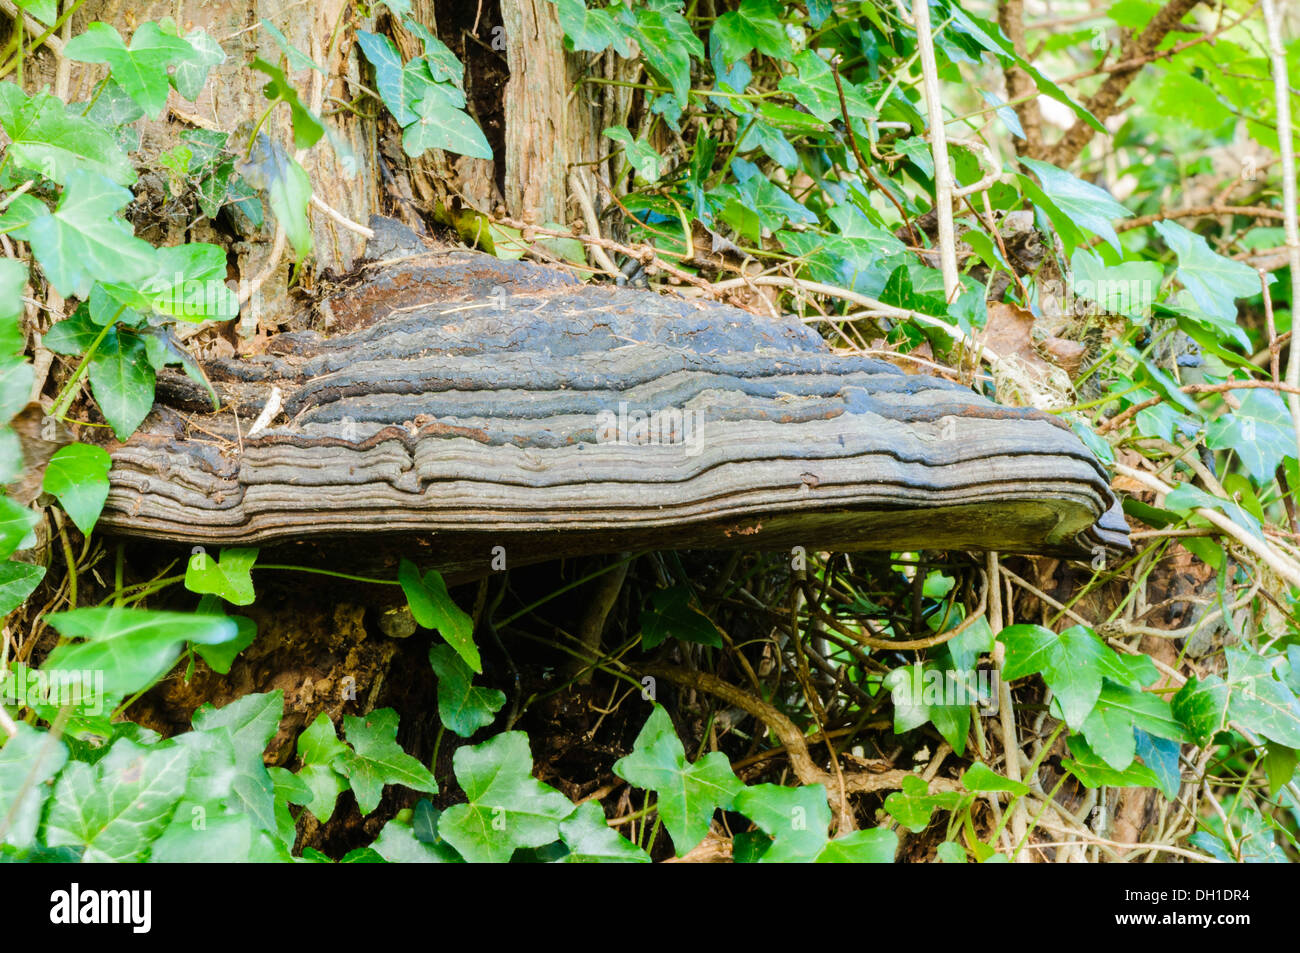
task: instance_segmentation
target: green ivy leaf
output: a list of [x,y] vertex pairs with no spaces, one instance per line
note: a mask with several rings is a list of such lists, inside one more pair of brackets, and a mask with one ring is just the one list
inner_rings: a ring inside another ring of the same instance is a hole
[[721,648],[723,643],[719,631],[712,621],[698,609],[690,586],[677,585],[668,589],[655,591],[651,598],[652,608],[643,609],[640,618],[642,633],[642,647],[646,650],[653,649],[670,637],[685,641]]
[[333,814],[338,795],[348,788],[347,779],[332,765],[351,751],[338,739],[333,723],[325,712],[321,712],[309,727],[300,734],[297,745],[298,754],[303,764],[296,775],[312,792],[311,800],[305,806],[321,824],[327,822]]
[[19,548],[25,548],[24,544],[31,538],[31,533],[39,518],[32,510],[16,503],[7,497],[0,496],[0,559],[6,559]]
[[398,715],[392,708],[375,710],[364,717],[346,716],[344,720],[347,741],[354,751],[340,756],[334,765],[350,782],[362,814],[367,815],[378,807],[385,784],[400,784],[412,790],[434,794],[439,793],[435,777],[419,760],[404,752],[397,742]]
[[191,102],[195,102],[205,86],[210,71],[213,67],[223,64],[227,58],[219,43],[200,28],[194,28],[184,38],[193,51],[190,57],[176,62],[170,78],[172,84],[183,98]]
[[0,619],[7,615],[24,602],[44,578],[46,571],[45,567],[9,560],[0,563]]
[[196,594],[213,594],[235,605],[248,605],[254,602],[254,590],[251,573],[259,551],[256,547],[233,547],[223,549],[216,562],[204,552],[192,554],[187,566],[185,578],[185,587]]
[[97,174],[119,185],[126,186],[135,182],[136,176],[133,166],[108,129],[89,118],[73,113],[61,99],[43,92],[27,97],[15,82],[0,83],[0,124],[11,139],[8,154],[18,166],[35,171],[62,185],[67,185],[73,171]]
[[827,830],[832,820],[824,786],[819,784],[793,788],[770,783],[744,787],[734,798],[734,808],[748,817],[772,838],[772,844],[762,855],[760,862],[767,863],[811,862],[817,857],[828,842]]
[[68,174],[66,185],[55,212],[32,221],[24,230],[35,257],[50,282],[62,296],[86,298],[94,280],[138,281],[153,273],[156,266],[156,253],[151,245],[135,237],[129,224],[116,213],[133,198],[131,192],[94,172],[75,169]]
[[559,824],[560,835],[570,852],[562,860],[566,863],[598,862],[603,863],[648,863],[652,860],[646,852],[620,835],[607,824],[604,811],[598,801],[586,801],[567,819]]
[[666,160],[646,141],[637,141],[625,126],[614,126],[604,130],[604,135],[624,146],[625,156],[642,180],[648,183],[656,183],[667,166]]
[[155,312],[194,323],[206,320],[227,321],[237,317],[239,308],[237,295],[225,285],[227,266],[225,249],[203,242],[155,249],[157,268],[151,276],[136,284],[103,283],[102,288],[114,301],[145,314]]
[[186,789],[190,754],[183,748],[172,744],[145,749],[124,738],[115,742],[107,754],[93,766],[80,761],[69,763],[58,779],[46,827],[49,846],[85,846],[84,861],[139,862],[147,857],[152,842],[163,832]]
[[414,106],[425,97],[435,82],[423,60],[416,60],[404,65],[394,42],[388,36],[357,30],[357,39],[363,53],[374,69],[376,86],[385,105],[399,125],[405,127],[420,118]]
[[403,816],[408,812],[400,812],[398,816],[389,821],[371,846],[388,863],[458,863],[461,859],[450,845],[442,841],[430,843],[417,837],[410,819]]
[[1159,787],[1159,781],[1152,770],[1134,759],[1125,770],[1116,770],[1091,750],[1083,738],[1074,734],[1068,741],[1071,757],[1062,759],[1063,766],[1087,787],[1111,786],[1116,787]]
[[574,807],[563,794],[531,777],[532,763],[527,736],[521,732],[513,731],[500,734],[477,746],[457,748],[453,761],[455,774],[469,802],[451,806],[441,815],[437,832],[469,862],[507,862],[517,848],[540,847],[559,838],[559,823],[573,813]]
[[0,803],[9,822],[0,843],[24,849],[33,845],[44,807],[49,798],[52,786],[49,782],[59,773],[68,759],[67,747],[58,737],[20,721],[15,724],[17,734],[7,740],[0,750]]
[[149,361],[145,343],[138,335],[110,330],[90,359],[88,374],[96,402],[118,439],[124,441],[138,428],[152,408],[155,393],[156,375]]
[[962,773],[961,784],[969,791],[975,793],[1002,792],[1018,797],[1028,794],[1030,790],[1024,783],[1010,779],[993,771],[981,762],[975,762]]
[[460,736],[468,739],[475,731],[492,723],[496,713],[505,705],[506,695],[498,690],[471,684],[473,673],[455,650],[450,645],[432,645],[429,651],[429,661],[438,678],[437,692],[439,715],[442,724]]
[[1207,434],[1207,445],[1214,449],[1232,449],[1255,481],[1263,485],[1271,481],[1277,468],[1286,457],[1295,457],[1297,452],[1295,434],[1288,409],[1278,394],[1260,389],[1246,390],[1237,409],[1210,422]]
[[725,63],[729,65],[746,56],[752,49],[777,59],[790,60],[794,54],[781,19],[783,8],[776,0],[744,0],[738,10],[723,13],[715,22],[712,31],[713,40],[721,45],[721,53]]
[[1201,679],[1192,675],[1173,698],[1171,704],[1172,713],[1187,730],[1195,742],[1201,746],[1207,745],[1216,733],[1224,729],[1227,724],[1230,689],[1217,674]]
[[657,704],[636,739],[632,753],[615,763],[614,772],[632,784],[655,792],[658,798],[657,810],[679,856],[694,848],[706,835],[716,807],[730,808],[743,785],[735,776],[725,755],[715,751],[691,764],[687,762],[684,749],[674,730],[671,719],[663,707]]
[[1260,292],[1261,286],[1258,273],[1246,264],[1224,257],[1211,250],[1205,238],[1172,221],[1158,221],[1154,227],[1179,260],[1177,275],[1198,307],[1211,316],[1236,323],[1236,298],[1252,296]]
[[482,673],[482,665],[478,650],[473,641],[473,620],[453,602],[441,574],[432,569],[421,578],[417,566],[404,558],[399,565],[399,580],[414,618],[424,628],[435,629],[475,673]]
[[997,637],[1007,648],[1002,676],[1009,681],[1039,672],[1056,695],[1067,723],[1072,727],[1081,727],[1093,709],[1100,694],[1103,675],[1123,683],[1129,680],[1129,672],[1119,661],[1114,651],[1107,646],[1090,630],[1082,626],[1075,626],[1059,634],[1038,625],[1022,624],[1007,627]]
[[168,68],[171,64],[195,59],[195,51],[183,38],[165,33],[155,21],[147,21],[135,30],[129,50],[116,29],[103,22],[91,23],[65,45],[64,56],[79,62],[108,64],[116,82],[155,119],[166,105],[169,86]]
[[874,828],[856,831],[836,838],[829,842],[814,861],[818,863],[893,863],[899,847],[898,837],[895,831],[884,828]]
[[1047,162],[1021,157],[1019,161],[1038,176],[1043,190],[1053,205],[1072,223],[1105,239],[1118,253],[1121,249],[1112,222],[1116,218],[1130,217],[1133,213],[1119,203],[1105,190],[1079,179]]
[[[215,672],[224,675],[228,674],[235,658],[255,641],[257,634],[257,624],[251,619],[244,616],[229,616],[236,624],[237,632],[236,637],[227,642],[195,645],[194,649]],[[225,615],[219,599],[214,595],[204,595],[195,611],[201,613]]]
[[266,192],[273,213],[278,221],[285,229],[286,235],[299,258],[305,258],[310,252],[313,243],[307,209],[312,193],[309,177],[300,164],[264,134],[259,132],[247,161],[239,164],[238,171],[252,187]]
[[23,358],[0,359],[0,421],[8,421],[13,417],[27,404],[34,379],[34,367]]
[[600,53],[612,45],[619,56],[628,58],[632,55],[626,28],[616,20],[609,10],[588,8],[583,0],[552,0],[557,4],[559,22],[572,50]]
[[174,663],[184,643],[216,643],[230,640],[237,633],[234,622],[224,617],[117,607],[97,607],[50,614],[46,620],[65,638],[86,641],[59,645],[48,657],[43,668],[70,671],[103,671],[103,694],[108,697],[124,697],[146,687],[164,675]]
[[1300,700],[1286,683],[1276,678],[1274,661],[1240,648],[1228,647],[1225,651],[1229,672],[1228,685],[1230,689],[1229,714],[1232,720],[1270,740],[1295,748],[1300,748]]
[[681,3],[673,0],[653,0],[644,6],[620,10],[619,20],[634,30],[641,54],[650,72],[670,86],[679,105],[687,103],[690,87],[690,57],[702,57],[704,53],[703,45],[681,13]]
[[[838,88],[831,67],[813,50],[806,50],[794,56],[791,62],[798,72],[795,76],[787,75],[778,83],[778,88],[789,93],[815,117],[824,122],[841,122],[843,117]],[[842,75],[840,79],[849,116],[864,119],[876,118],[876,112],[859,88]]]
[[956,811],[969,799],[958,792],[953,791],[930,793],[928,783],[922,778],[910,775],[903,778],[902,789],[889,795],[884,801],[884,809],[904,827],[914,833],[919,833],[928,827],[935,810]]
[[99,516],[109,491],[108,475],[111,464],[109,454],[101,447],[78,443],[62,447],[50,459],[44,475],[43,490],[55,496],[81,532],[89,536]]
[[319,66],[304,52],[289,42],[286,36],[269,19],[261,18],[260,23],[262,27],[273,39],[285,55],[291,68],[296,70],[307,69],[315,70],[324,76],[324,70]]
[[431,86],[415,105],[416,119],[403,129],[403,148],[407,155],[416,157],[432,147],[476,158],[489,159],[493,157],[491,148],[481,129],[467,113],[454,105],[445,85]]
[[1122,771],[1132,762],[1136,754],[1135,728],[1157,737],[1181,742],[1188,740],[1181,726],[1175,718],[1168,703],[1157,696],[1128,686],[1107,682],[1102,688],[1097,704],[1082,725],[1082,732],[1091,750],[1114,769]]

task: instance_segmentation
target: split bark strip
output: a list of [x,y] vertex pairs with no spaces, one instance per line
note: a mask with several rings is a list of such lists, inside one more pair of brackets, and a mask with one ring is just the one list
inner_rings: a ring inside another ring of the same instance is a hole
[[[1012,695],[1008,683],[1001,676],[1005,661],[1005,644],[995,640],[992,656],[998,679],[1000,731],[1004,754],[1006,775],[1014,782],[1022,782],[1019,742],[1016,730]],[[988,606],[988,623],[995,636],[1004,628],[1001,575],[998,554],[990,551],[987,555],[986,578],[986,598]],[[1022,798],[1009,806],[1012,839],[1015,844],[1023,843],[1027,832],[1026,811]],[[1023,851],[1014,857],[1019,862],[1028,862],[1028,856]]]
[[[1198,4],[1200,0],[1171,0],[1148,24],[1141,32],[1128,38],[1120,49],[1119,58],[1124,67],[1114,70],[1084,105],[1101,123],[1115,113],[1121,97],[1167,34],[1178,26],[1183,17]],[[1092,126],[1076,118],[1061,140],[1040,157],[1062,169],[1074,161],[1097,133]]]
[[948,156],[946,136],[936,60],[931,29],[928,0],[914,0],[912,10],[921,64],[935,174],[935,202],[941,270],[943,277],[946,302],[953,303],[960,290],[955,247],[956,242],[952,211],[954,182]]
[[[1284,223],[1291,279],[1291,300],[1293,311],[1300,300],[1300,231],[1297,224],[1297,199],[1296,168],[1290,108],[1290,95],[1287,65],[1282,44],[1282,27],[1275,0],[1263,0],[1263,10],[1267,28],[1270,60],[1275,84],[1276,116],[1282,172]],[[1300,358],[1295,347],[1291,347],[1286,370],[1286,383],[1292,388],[1300,387]],[[1297,441],[1300,447],[1300,397],[1293,391],[1288,392],[1287,401],[1295,429]]]

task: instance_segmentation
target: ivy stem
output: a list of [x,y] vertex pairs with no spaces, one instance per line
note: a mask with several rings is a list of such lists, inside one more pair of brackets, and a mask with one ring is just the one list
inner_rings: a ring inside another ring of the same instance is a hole
[[77,368],[64,386],[50,412],[50,416],[54,418],[62,418],[75,395],[77,386],[88,369],[91,360],[109,331],[114,328],[117,318],[125,308],[124,304],[110,321],[106,323],[85,353]]

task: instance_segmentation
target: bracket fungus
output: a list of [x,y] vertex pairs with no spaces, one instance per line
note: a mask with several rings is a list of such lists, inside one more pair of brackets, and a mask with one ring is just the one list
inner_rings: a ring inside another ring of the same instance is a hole
[[[793,317],[770,319],[722,305],[690,302],[641,290],[583,285],[552,269],[455,250],[373,262],[322,303],[317,329],[278,334],[262,355],[204,361],[203,367],[224,405],[214,413],[205,390],[178,373],[160,375],[156,407],[140,431],[112,452],[111,488],[101,525],[114,533],[193,544],[222,545],[405,534],[429,540],[427,563],[450,571],[486,571],[495,547],[506,547],[513,565],[564,556],[658,549],[727,548],[863,550],[968,549],[1084,556],[1127,544],[1127,529],[1102,466],[1065,425],[1040,411],[998,405],[953,382],[903,372],[881,361],[833,352],[816,332]],[[251,435],[248,426],[273,399],[282,402],[274,420]]]

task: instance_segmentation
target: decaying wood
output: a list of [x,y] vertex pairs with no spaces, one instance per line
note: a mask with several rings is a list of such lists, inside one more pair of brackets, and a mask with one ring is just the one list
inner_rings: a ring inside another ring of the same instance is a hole
[[[1102,467],[1065,426],[1038,411],[997,406],[955,383],[902,373],[888,363],[831,352],[815,333],[793,318],[770,320],[728,307],[686,302],[651,292],[582,285],[555,271],[466,252],[444,252],[372,264],[328,301],[329,327],[277,336],[264,356],[213,359],[204,366],[224,405],[216,414],[201,389],[179,374],[161,375],[158,404],[141,431],[113,451],[111,490],[100,526],[117,533],[210,546],[399,533],[426,540],[426,561],[445,569],[483,572],[503,551],[512,565],[560,556],[673,548],[979,549],[1088,555],[1104,544],[1126,545],[1126,531]],[[256,437],[243,436],[276,387],[284,411]],[[636,424],[639,412],[663,427],[649,443]]]

